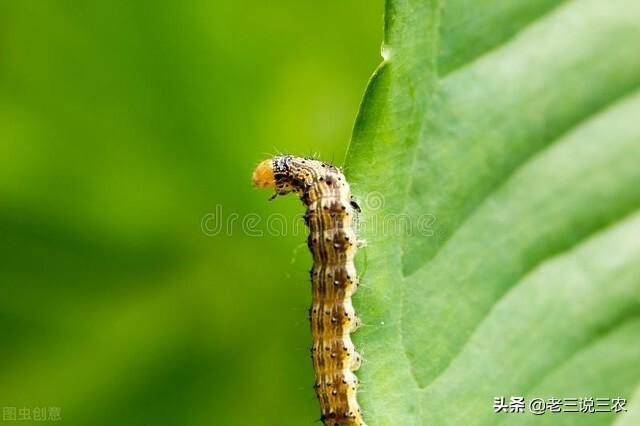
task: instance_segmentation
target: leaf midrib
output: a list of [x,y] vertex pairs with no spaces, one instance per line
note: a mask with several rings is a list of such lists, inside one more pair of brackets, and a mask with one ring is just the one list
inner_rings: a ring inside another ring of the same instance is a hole
[[[410,270],[405,269],[405,260],[406,239],[411,237],[405,237],[400,245],[401,257],[403,261],[402,274],[403,278],[410,278],[433,259],[456,233],[481,205],[495,193],[520,169],[538,155],[551,147],[558,141],[578,127],[596,117],[623,98],[640,88],[640,77],[638,77],[638,84],[608,98],[605,103],[596,106],[574,120],[568,122],[554,134],[550,136],[538,150],[530,152],[528,156],[524,158],[510,169],[505,171],[500,180],[495,182],[493,188],[476,200],[467,213],[446,235],[435,250],[417,266]],[[462,65],[437,80],[434,86],[434,91],[430,95],[431,100],[438,94],[443,82],[468,69],[475,63],[498,51],[515,39],[529,28],[554,13],[562,5],[567,4],[566,0],[537,18],[529,22],[508,38]],[[408,208],[412,196],[410,192],[415,180],[420,142],[420,136],[424,127],[430,123],[427,116],[420,124],[416,138],[418,142],[411,147],[411,162],[409,170],[404,199],[401,208],[402,213],[406,214],[410,213]],[[429,102],[428,114],[431,110],[432,102]]]
[[[402,267],[402,278],[400,312],[404,312],[406,287],[410,279],[436,257],[449,240],[458,232],[472,215],[481,206],[505,185],[511,177],[536,157],[552,147],[566,135],[585,123],[593,120],[630,93],[640,89],[640,84],[609,97],[606,102],[588,110],[585,114],[570,121],[555,134],[550,136],[538,150],[532,152],[504,173],[491,190],[483,194],[472,206],[466,214],[441,243],[428,259],[413,270],[407,272]],[[561,6],[568,2],[565,0],[538,17],[532,20],[498,44],[484,51],[463,64],[439,76],[433,87],[433,92],[429,94],[427,113],[431,112],[432,100],[439,93],[444,81],[470,68],[473,64],[498,51],[515,39],[529,28],[554,13]],[[415,180],[420,140],[424,127],[430,122],[428,116],[413,128],[416,141],[411,147],[409,175],[401,208],[402,213],[407,214],[411,192],[411,188]],[[622,219],[618,217],[615,221],[604,222],[559,252],[549,253],[532,264],[522,274],[520,278],[544,263],[550,258],[569,251],[581,244],[595,234]],[[416,366],[409,355],[407,346],[404,339],[404,333],[400,333],[400,340],[403,351],[403,355],[407,360],[413,380],[420,390],[427,388],[429,384],[421,386],[415,371]],[[451,357],[445,368],[433,378],[432,383],[447,370],[449,366],[466,347],[475,332],[471,332],[456,354]],[[474,330],[489,316],[493,308],[490,308],[475,325]],[[401,260],[405,257],[405,245],[403,240],[400,246]],[[491,305],[494,306],[508,294],[508,289]],[[513,288],[521,279],[516,279],[507,289]],[[402,319],[405,315],[401,315],[399,322],[402,330]],[[436,63],[436,75],[438,68]]]
[[[556,8],[552,8],[537,19],[530,21],[509,37],[478,55],[470,58],[468,61],[454,69],[450,70],[441,77],[438,73],[437,55],[434,62],[435,71],[437,78],[427,104],[426,115],[430,113],[433,99],[439,91],[442,82],[448,75],[452,75],[456,72],[462,72],[476,62],[505,45],[531,25],[551,13]],[[425,117],[414,129],[413,136],[417,142],[411,146],[412,152],[410,157],[409,176],[406,183],[404,198],[401,208],[402,213],[406,214],[411,194],[411,188],[414,182],[415,171],[418,160],[418,150],[422,133],[429,120]],[[420,390],[424,388],[420,384],[415,371],[416,367],[409,356],[407,346],[404,339],[404,333],[400,332],[400,343],[402,347],[402,353],[409,367],[414,386]],[[400,312],[404,312],[404,305],[407,281],[409,277],[417,272],[421,268],[416,268],[411,274],[405,275],[404,267],[400,267],[403,280],[401,285]],[[486,200],[500,186],[509,179],[505,176],[502,182],[492,191],[488,193],[474,206],[473,211]],[[440,17],[438,17],[436,32],[437,36],[434,41],[437,50],[440,34]],[[399,246],[401,262],[405,255],[404,251],[405,245],[402,240]],[[401,313],[399,321],[400,330],[403,329],[403,316]],[[431,258],[436,256],[446,242],[445,240]],[[454,232],[458,231],[464,222],[464,220],[459,223]],[[380,65],[379,70],[386,66],[386,60]],[[437,13],[442,14],[441,6]],[[418,408],[420,411],[422,405],[418,404]],[[466,346],[465,342],[462,348]],[[471,216],[470,212],[467,217]]]

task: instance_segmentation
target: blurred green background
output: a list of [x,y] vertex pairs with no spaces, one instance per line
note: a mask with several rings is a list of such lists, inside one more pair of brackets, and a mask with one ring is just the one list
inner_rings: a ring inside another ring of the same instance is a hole
[[4,0],[0,2],[0,359],[0,407],[61,407],[62,425],[312,425],[319,417],[308,350],[310,339],[305,311],[309,302],[308,255],[301,247],[305,235],[267,236],[264,221],[256,226],[265,236],[243,234],[239,221],[219,235],[205,235],[200,222],[214,214],[228,222],[233,215],[263,217],[282,212],[288,221],[303,211],[296,197],[267,202],[270,193],[251,188],[250,173],[258,161],[279,152],[314,154],[341,165],[361,96],[371,73],[379,62],[383,1],[173,1],[40,1]]

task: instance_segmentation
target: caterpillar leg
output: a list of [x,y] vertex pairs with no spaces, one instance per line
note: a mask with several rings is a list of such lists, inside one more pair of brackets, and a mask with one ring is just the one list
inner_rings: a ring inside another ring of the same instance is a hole
[[362,325],[362,320],[356,315],[353,322],[352,321],[350,331],[353,332],[360,328]]
[[351,367],[351,371],[356,371],[360,368],[362,363],[362,359],[361,355],[357,352],[354,352],[354,355],[352,359]]

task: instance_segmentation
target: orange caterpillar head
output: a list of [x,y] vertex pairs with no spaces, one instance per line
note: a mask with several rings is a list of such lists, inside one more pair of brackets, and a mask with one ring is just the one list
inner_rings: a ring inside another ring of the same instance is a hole
[[273,159],[268,159],[270,160],[265,160],[260,163],[259,164],[254,171],[252,177],[253,185],[259,188],[275,188],[275,179]]
[[288,193],[293,192],[303,195],[309,186],[308,180],[312,179],[312,174],[308,171],[314,166],[310,163],[320,163],[314,160],[296,157],[289,155],[282,156],[277,156],[272,159],[263,161],[258,165],[253,174],[253,182],[256,187],[261,188],[275,188],[275,195],[284,195]]

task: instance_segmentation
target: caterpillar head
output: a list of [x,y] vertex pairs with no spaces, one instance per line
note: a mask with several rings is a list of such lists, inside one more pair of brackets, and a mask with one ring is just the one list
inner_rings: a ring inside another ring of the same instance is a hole
[[260,162],[254,171],[252,177],[253,185],[259,188],[275,188],[275,179],[274,170],[273,159],[268,159]]
[[[303,193],[307,186],[306,177],[299,167],[292,156],[287,155],[285,156],[277,156],[272,159],[262,161],[257,167],[253,174],[253,182],[256,187],[263,188],[275,188],[276,195],[284,195],[290,192]],[[307,162],[304,158],[302,161]]]

